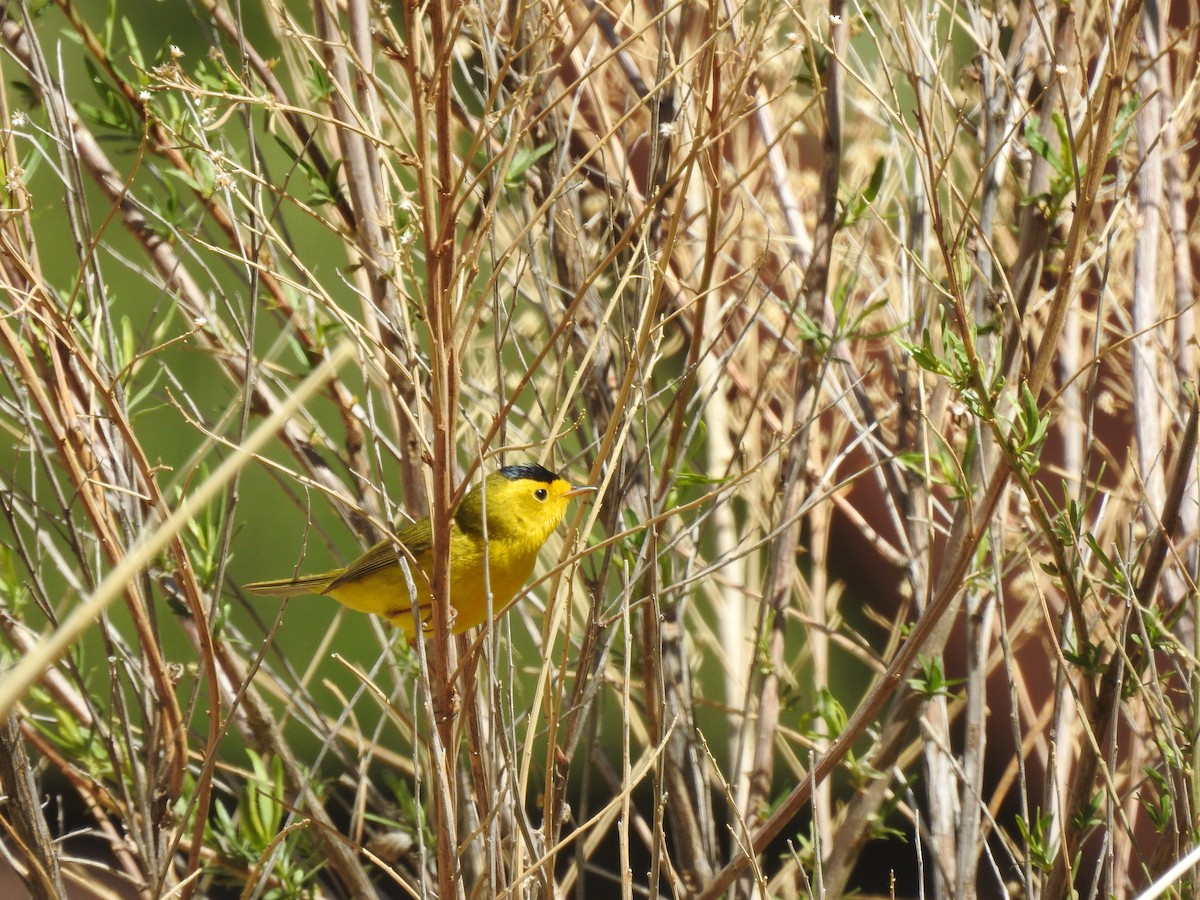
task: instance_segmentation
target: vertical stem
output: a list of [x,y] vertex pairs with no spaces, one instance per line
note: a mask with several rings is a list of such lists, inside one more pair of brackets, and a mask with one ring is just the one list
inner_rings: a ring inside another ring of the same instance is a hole
[[0,786],[8,799],[6,815],[16,836],[18,857],[29,869],[23,877],[31,896],[39,900],[66,896],[59,864],[59,856],[42,812],[42,804],[16,715],[12,713],[0,723]]
[[[1152,62],[1143,68],[1138,80],[1139,92],[1149,100],[1140,106],[1135,116],[1135,131],[1139,157],[1136,179],[1136,214],[1139,220],[1133,250],[1133,274],[1131,303],[1132,331],[1131,343],[1133,400],[1131,406],[1136,444],[1136,458],[1139,477],[1144,487],[1143,521],[1152,528],[1166,492],[1161,455],[1163,439],[1160,429],[1164,420],[1160,412],[1160,393],[1166,373],[1155,344],[1163,336],[1154,326],[1161,316],[1170,315],[1171,310],[1161,308],[1158,299],[1160,295],[1159,247],[1162,233],[1163,158],[1161,109],[1156,99],[1159,90],[1158,69]],[[1143,29],[1152,48],[1158,44],[1153,19],[1145,18]]]
[[413,97],[414,144],[423,163],[418,168],[419,212],[426,260],[425,315],[430,337],[431,465],[432,472],[429,504],[432,527],[431,585],[434,599],[427,661],[433,723],[430,745],[434,799],[434,821],[438,836],[438,895],[445,900],[457,895],[457,794],[455,732],[456,689],[450,674],[455,669],[451,660],[449,586],[449,543],[455,459],[455,425],[459,380],[454,337],[456,321],[452,272],[456,246],[451,114],[451,6],[439,0],[425,4],[412,0],[403,5],[405,32],[409,40],[408,75]]

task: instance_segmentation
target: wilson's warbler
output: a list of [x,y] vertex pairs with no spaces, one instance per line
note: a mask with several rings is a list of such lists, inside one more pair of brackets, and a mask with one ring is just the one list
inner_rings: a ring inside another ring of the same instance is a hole
[[[493,611],[499,613],[509,605],[531,575],[540,548],[564,518],[570,499],[594,487],[575,487],[540,465],[507,465],[464,495],[450,526],[450,602],[453,608],[452,632],[456,634],[482,623],[487,615],[487,587],[491,589]],[[425,595],[417,614],[427,631],[431,608],[432,526],[428,517],[401,530],[395,537],[405,550],[400,552],[391,539],[376,544],[348,566],[321,574],[247,584],[245,590],[265,596],[288,597],[305,594],[327,595],[353,610],[384,616],[411,638],[416,632],[411,597],[398,559],[405,556],[417,594]]]

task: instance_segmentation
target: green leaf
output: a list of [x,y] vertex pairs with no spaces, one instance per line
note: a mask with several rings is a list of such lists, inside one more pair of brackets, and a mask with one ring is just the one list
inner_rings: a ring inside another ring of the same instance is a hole
[[923,343],[919,346],[899,338],[896,340],[910,355],[918,366],[932,373],[949,377],[954,374],[953,370],[946,361],[941,358],[933,351],[930,332],[927,327],[923,332]]
[[532,149],[520,148],[514,154],[505,177],[505,186],[511,188],[519,186],[522,182],[525,174],[530,167],[554,148],[554,142],[545,142]]
[[1164,831],[1171,826],[1173,815],[1173,804],[1170,787],[1164,774],[1149,766],[1143,766],[1142,771],[1146,778],[1146,786],[1138,791],[1138,800],[1160,832]]
[[318,101],[324,100],[331,96],[334,90],[334,85],[324,68],[315,61],[309,61],[309,76],[306,83],[313,95],[313,100]]
[[867,183],[846,206],[842,219],[842,227],[847,227],[857,222],[870,207],[878,195],[886,173],[886,159],[881,157],[877,162]]
[[1027,823],[1022,816],[1016,815],[1016,823],[1022,838],[1028,849],[1030,862],[1036,868],[1042,871],[1049,871],[1053,864],[1054,856],[1051,840],[1053,821],[1052,815],[1035,815],[1032,823]]
[[1099,814],[1103,797],[1103,792],[1097,792],[1079,809],[1072,815],[1072,822],[1075,828],[1080,831],[1103,824],[1103,819]]
[[0,543],[0,605],[17,620],[21,620],[29,592],[23,572],[17,566],[15,553],[7,546]]
[[882,185],[886,172],[886,157],[881,157],[877,162],[863,194],[864,199],[868,202],[873,202],[877,197]]
[[1062,651],[1064,659],[1077,666],[1085,673],[1093,675],[1099,674],[1102,668],[1100,648],[1088,642],[1078,648],[1064,647]]
[[1128,585],[1123,568],[1107,555],[1099,544],[1095,536],[1090,532],[1086,532],[1083,536],[1085,542],[1106,572],[1110,584],[1117,586],[1118,592],[1124,593],[1123,588]]
[[723,485],[728,483],[732,480],[733,476],[723,477],[714,476],[688,469],[682,469],[677,474],[674,480],[677,485],[703,485],[707,486],[716,485]]
[[1030,114],[1025,121],[1024,137],[1032,152],[1043,159],[1052,163],[1057,170],[1061,164],[1049,143],[1040,132],[1040,122],[1038,116]]
[[1142,100],[1140,93],[1134,92],[1120,107],[1114,123],[1114,139],[1110,148],[1108,158],[1113,159],[1121,156],[1128,141],[1136,113],[1141,104]]
[[136,32],[130,20],[126,17],[121,17],[121,23],[127,45],[126,51],[137,69],[144,71],[146,68],[143,55],[141,51]]
[[[1060,112],[1054,112],[1052,118],[1059,141],[1061,147],[1070,150],[1071,146],[1071,136],[1065,119]],[[1074,179],[1074,168],[1067,157],[1063,157],[1059,167],[1059,174]]]
[[927,697],[948,696],[950,688],[962,683],[964,679],[949,679],[945,677],[941,660],[935,657],[922,656],[919,661],[920,675],[912,677],[907,680],[908,685],[919,693]]
[[257,851],[265,849],[274,839],[280,830],[285,812],[283,801],[282,764],[278,757],[272,757],[269,763],[253,750],[246,749],[254,775],[246,783],[242,812],[244,816],[241,832],[247,843]]
[[815,701],[818,714],[828,729],[827,735],[833,737],[841,734],[845,729],[848,719],[844,708],[834,695],[826,688],[821,688]]
[[76,104],[81,116],[94,124],[131,136],[140,135],[140,124],[124,95],[111,86],[106,77],[88,58],[84,56],[84,64],[90,79],[103,103],[101,107],[81,102]]
[[311,192],[309,201],[312,206],[328,205],[336,203],[341,196],[341,190],[338,177],[343,161],[339,158],[331,164],[323,179],[316,170],[307,166],[303,167],[305,172],[309,177]]

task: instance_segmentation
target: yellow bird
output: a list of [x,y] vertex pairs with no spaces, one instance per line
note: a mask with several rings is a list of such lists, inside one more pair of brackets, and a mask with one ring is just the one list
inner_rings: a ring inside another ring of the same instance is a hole
[[[507,608],[530,577],[541,547],[564,518],[571,499],[595,487],[575,487],[539,464],[505,466],[465,494],[450,524],[450,602],[453,608],[452,632],[458,634],[486,620],[489,588],[496,614]],[[412,599],[398,558],[406,558],[417,593],[425,596],[416,610],[424,630],[428,630],[431,608],[432,520],[425,518],[400,531],[396,536],[403,552],[390,539],[376,544],[345,568],[314,575],[252,583],[244,587],[254,594],[284,598],[305,594],[326,595],[356,611],[384,616],[412,638],[417,630],[412,609]]]

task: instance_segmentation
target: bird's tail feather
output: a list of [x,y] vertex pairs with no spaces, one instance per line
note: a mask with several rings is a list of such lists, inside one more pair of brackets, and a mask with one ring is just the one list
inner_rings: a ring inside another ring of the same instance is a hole
[[308,594],[322,594],[329,585],[331,578],[328,574],[255,582],[244,586],[245,590],[255,594],[272,597],[285,598]]

